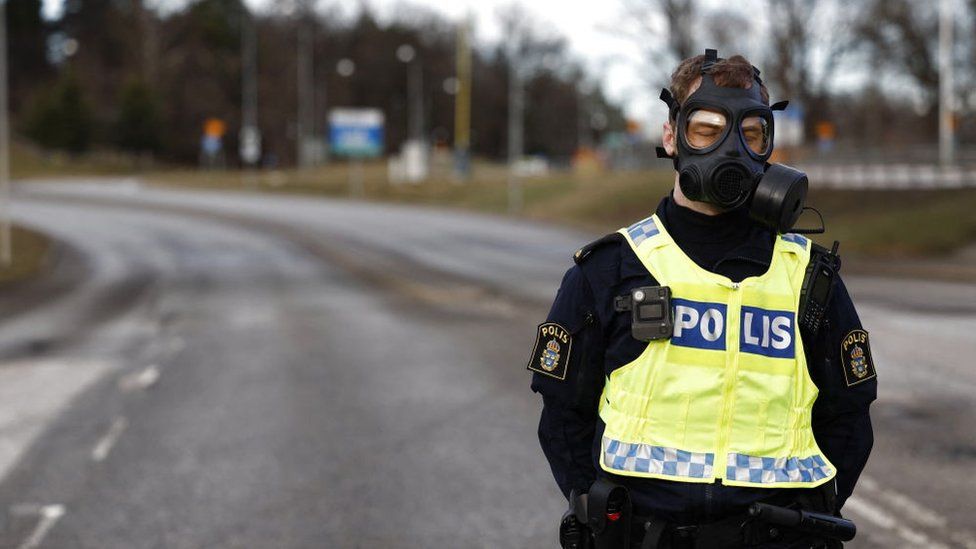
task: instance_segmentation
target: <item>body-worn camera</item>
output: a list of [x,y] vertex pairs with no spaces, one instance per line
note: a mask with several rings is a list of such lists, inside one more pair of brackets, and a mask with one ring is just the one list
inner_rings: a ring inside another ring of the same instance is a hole
[[667,339],[672,336],[674,327],[670,288],[666,286],[646,286],[633,289],[628,295],[616,297],[615,306],[616,311],[631,311],[632,317],[631,329],[633,337],[638,340],[647,342],[660,339]]

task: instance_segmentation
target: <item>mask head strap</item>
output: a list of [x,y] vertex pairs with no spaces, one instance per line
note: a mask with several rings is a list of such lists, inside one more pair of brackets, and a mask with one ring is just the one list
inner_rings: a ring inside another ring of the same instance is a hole
[[702,65],[701,74],[703,75],[708,73],[711,69],[713,65],[719,61],[721,61],[724,59],[718,58],[717,50],[713,49],[705,49],[705,58]]

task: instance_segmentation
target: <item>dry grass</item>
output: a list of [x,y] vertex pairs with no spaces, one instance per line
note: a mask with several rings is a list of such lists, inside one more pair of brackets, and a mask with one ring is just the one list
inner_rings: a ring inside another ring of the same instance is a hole
[[51,242],[47,237],[32,230],[17,226],[13,226],[12,231],[12,264],[7,267],[0,265],[0,287],[4,287],[33,277],[42,269],[49,252]]
[[[813,190],[808,203],[822,209],[830,231],[816,240],[826,243],[839,238],[847,252],[877,257],[943,256],[976,243],[976,189],[925,191],[859,191]],[[477,161],[470,180],[461,184],[451,177],[448,157],[435,160],[431,180],[419,185],[388,183],[385,160],[367,163],[361,167],[362,188],[355,190],[350,183],[351,165],[338,163],[316,169],[243,172],[187,169],[157,169],[143,174],[150,183],[186,187],[305,194],[338,197],[354,196],[376,201],[433,205],[500,213],[508,211],[508,190],[505,166]],[[525,179],[523,215],[533,219],[567,224],[599,232],[610,231],[648,215],[673,184],[673,171],[663,169],[633,172],[587,173],[556,172],[544,177]],[[136,165],[131,157],[99,153],[80,158],[47,156],[21,144],[14,147],[13,168],[16,178],[47,176],[95,175],[132,173]],[[813,215],[802,223],[814,223]]]
[[129,156],[109,151],[98,151],[79,156],[75,156],[59,152],[45,152],[31,145],[15,140],[11,147],[11,175],[13,179],[24,179],[50,177],[107,175],[117,175],[128,174],[138,169],[150,166],[148,162],[139,160]]
[[[826,245],[835,238],[841,240],[845,251],[874,257],[942,256],[976,243],[976,189],[920,191],[859,191],[813,190],[807,202],[823,211],[829,232],[814,239]],[[581,174],[561,173],[523,180],[524,198],[523,215],[535,219],[572,225],[600,232],[613,230],[648,215],[673,185],[673,173],[669,170]],[[380,201],[437,205],[499,213],[507,212],[508,191],[504,167],[488,164],[476,164],[471,181],[459,185],[444,172],[421,185],[392,185],[387,182],[384,163],[364,165],[365,199]],[[194,187],[248,189],[265,192],[283,192],[350,197],[349,166],[333,166],[306,171],[266,172],[249,176],[238,172],[175,171],[155,173],[149,179],[154,183]],[[800,222],[805,225],[815,224],[815,216],[811,215]]]

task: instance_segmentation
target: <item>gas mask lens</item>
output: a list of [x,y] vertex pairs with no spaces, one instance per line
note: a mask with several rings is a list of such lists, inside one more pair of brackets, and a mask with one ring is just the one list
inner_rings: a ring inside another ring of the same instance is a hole
[[700,150],[710,147],[720,140],[724,134],[728,123],[726,115],[720,111],[709,109],[699,109],[692,112],[687,118],[687,124],[685,130],[685,142],[693,149]]
[[754,153],[759,156],[764,156],[769,152],[771,144],[770,133],[769,129],[770,125],[767,118],[759,115],[755,115],[745,117],[741,124],[742,137],[747,147]]

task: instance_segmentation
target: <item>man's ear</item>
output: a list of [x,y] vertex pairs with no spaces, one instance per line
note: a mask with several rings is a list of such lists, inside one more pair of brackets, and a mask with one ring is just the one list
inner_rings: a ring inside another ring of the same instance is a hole
[[676,153],[675,135],[670,121],[666,121],[663,125],[663,146],[665,150],[669,155],[674,156]]

